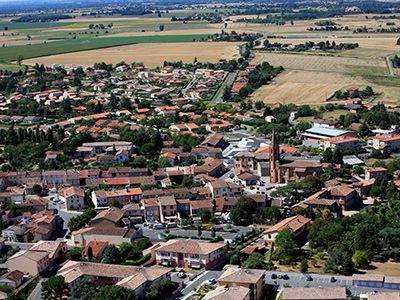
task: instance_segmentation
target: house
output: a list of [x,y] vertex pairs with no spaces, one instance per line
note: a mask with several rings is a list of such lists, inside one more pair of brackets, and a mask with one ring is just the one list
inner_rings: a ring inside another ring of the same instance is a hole
[[231,287],[219,286],[212,290],[210,291],[201,299],[206,300],[225,300],[229,299],[242,300],[250,300],[250,289],[241,286]]
[[118,151],[115,155],[115,159],[118,163],[122,163],[129,160],[129,152],[126,150],[122,149]]
[[334,149],[338,149],[346,153],[347,152],[356,152],[360,150],[360,146],[359,139],[355,137],[352,137],[341,136],[337,137],[332,137],[323,139],[323,149],[326,150],[329,148]]
[[295,215],[297,216],[290,217],[285,219],[274,225],[270,227],[264,232],[264,236],[266,240],[272,240],[274,241],[278,233],[286,229],[290,229],[295,236],[295,238],[299,238],[305,234],[308,224],[310,224],[312,220],[301,215]]
[[121,209],[114,207],[110,207],[109,209],[99,212],[89,223],[90,226],[107,227],[118,227],[123,226],[122,219],[124,215],[123,211]]
[[213,198],[226,197],[231,197],[238,196],[242,195],[243,190],[242,186],[239,185],[232,182],[227,181],[219,179],[217,179],[207,183],[206,185],[210,190]]
[[369,138],[372,143],[372,147],[377,150],[382,151],[389,152],[396,152],[400,150],[400,135],[392,134],[381,134],[383,135],[379,135],[372,137]]
[[137,267],[121,265],[108,264],[85,262],[69,261],[58,271],[58,275],[63,276],[66,284],[72,286],[80,278],[85,278],[89,277],[94,279],[94,284],[97,286],[110,285],[116,285],[125,287],[134,291],[137,297],[143,297],[145,292],[152,287],[156,287],[162,280],[170,280],[170,275],[171,269],[159,267]]
[[130,204],[124,205],[121,209],[124,215],[124,217],[128,217],[130,219],[131,223],[135,224],[142,223],[143,219],[143,214],[144,210],[141,205],[141,203],[132,203]]
[[193,216],[201,216],[201,213],[207,211],[211,213],[212,215],[213,211],[213,208],[214,206],[212,201],[210,200],[192,200],[194,201],[190,201],[189,206],[190,204],[190,215]]
[[32,251],[43,252],[47,252],[51,263],[63,261],[65,259],[68,248],[67,247],[67,243],[63,241],[39,241],[33,245],[29,250]]
[[228,146],[226,141],[224,139],[223,135],[218,133],[214,133],[210,135],[199,145],[210,147],[224,149]]
[[284,288],[282,294],[282,300],[340,300],[347,300],[346,287],[304,287],[302,288]]
[[101,207],[107,207],[114,202],[116,202],[121,205],[125,205],[131,203],[138,203],[142,196],[142,190],[139,188],[125,188],[127,189],[111,190],[112,191],[104,190],[98,190],[92,191],[92,201],[96,208]]
[[381,167],[371,167],[365,169],[365,179],[367,180],[372,179],[376,179],[377,181],[381,181],[387,178],[388,172],[389,171],[385,168]]
[[93,249],[92,250],[92,254],[94,258],[100,259],[105,251],[109,244],[107,241],[98,241],[94,240],[96,241],[89,241],[89,243],[87,243],[83,251],[87,256],[89,248]]
[[165,223],[176,222],[178,221],[177,210],[177,203],[174,196],[161,196],[163,197],[158,197],[158,202],[160,206],[160,212],[161,222]]
[[224,244],[181,240],[170,240],[156,249],[156,263],[159,265],[176,267],[198,269],[211,269],[224,261],[225,255],[225,251]]
[[48,252],[44,251],[21,250],[16,253],[8,259],[8,267],[9,271],[13,271],[18,270],[22,271],[29,275],[34,276],[38,275],[44,272],[51,264]]
[[84,190],[78,187],[72,186],[74,187],[63,188],[59,193],[59,199],[65,202],[65,206],[67,210],[83,210],[84,206],[84,199],[85,195]]
[[24,273],[18,270],[13,270],[15,271],[8,272],[4,274],[0,277],[0,285],[6,286],[10,286],[14,288],[15,288],[19,287],[22,283],[24,275]]
[[72,232],[72,240],[76,246],[80,246],[85,247],[89,242],[94,240],[105,241],[111,244],[119,245],[124,242],[131,243],[136,239],[142,238],[142,230],[139,228],[126,228],[122,227],[102,226],[98,227],[86,227],[76,231]]
[[219,286],[230,287],[242,287],[246,288],[250,290],[250,295],[249,299],[254,300],[261,300],[265,294],[264,289],[264,281],[265,271],[256,269],[243,269],[236,266],[228,266],[217,280]]
[[144,209],[144,217],[147,224],[151,225],[160,221],[160,204],[158,199],[156,198],[151,198],[149,199],[143,199],[142,198],[141,203]]

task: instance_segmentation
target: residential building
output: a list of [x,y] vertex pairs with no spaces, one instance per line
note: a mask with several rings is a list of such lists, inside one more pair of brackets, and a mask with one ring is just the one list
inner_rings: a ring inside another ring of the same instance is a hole
[[15,288],[19,287],[22,283],[23,281],[24,273],[18,270],[13,270],[13,271],[3,274],[0,278],[0,285],[6,286],[10,286],[14,288]]
[[270,240],[274,241],[278,233],[286,229],[290,229],[292,231],[296,238],[298,238],[304,235],[306,231],[308,224],[310,224],[312,220],[301,215],[295,215],[297,216],[290,217],[285,219],[270,227],[264,232],[264,236],[266,240]]
[[65,206],[67,210],[83,210],[84,206],[84,199],[85,195],[84,190],[78,187],[72,186],[74,187],[63,188],[59,193],[59,199],[65,202]]
[[170,240],[156,249],[156,260],[157,264],[167,266],[198,269],[211,269],[224,261],[225,255],[225,249],[223,244],[191,241],[175,240]]
[[49,257],[49,253],[45,251],[20,250],[20,251],[16,253],[8,259],[8,267],[9,271],[13,271],[17,270],[22,271],[27,274],[34,276],[38,275],[42,273],[50,266],[51,262]]
[[131,203],[138,203],[142,196],[142,190],[139,188],[128,188],[124,189],[107,191],[109,190],[96,190],[92,192],[92,201],[96,208],[101,207],[107,207],[114,202],[115,202],[121,205],[125,205]]
[[377,150],[382,151],[389,152],[396,152],[400,150],[400,135],[390,134],[382,134],[384,135],[379,135],[372,137],[369,138],[372,143],[372,147]]
[[156,287],[162,280],[170,280],[170,275],[171,269],[160,267],[137,267],[121,265],[108,264],[85,262],[69,261],[58,271],[58,275],[63,276],[65,283],[69,286],[73,286],[77,279],[82,278],[93,278],[95,286],[112,285],[116,285],[125,287],[134,291],[137,297],[143,297],[145,292],[152,287]]
[[225,300],[229,299],[242,300],[250,300],[250,289],[247,288],[242,286],[230,287],[221,286],[217,286],[214,290],[209,291],[202,299],[205,300]]
[[264,299],[265,294],[264,290],[265,286],[264,281],[265,271],[256,269],[243,269],[236,266],[228,266],[220,276],[217,281],[220,286],[231,287],[242,287],[246,288],[250,290],[250,294],[249,299],[254,300],[259,300]]

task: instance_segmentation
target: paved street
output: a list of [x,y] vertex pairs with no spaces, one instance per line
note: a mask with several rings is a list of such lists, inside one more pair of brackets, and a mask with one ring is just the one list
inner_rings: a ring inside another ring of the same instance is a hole
[[211,278],[218,279],[219,277],[222,273],[222,271],[214,271],[208,270],[210,271],[206,271],[198,276],[195,280],[189,283],[189,285],[184,288],[181,292],[181,296],[176,299],[184,299],[195,289],[203,284]]
[[[225,239],[233,239],[252,230],[252,228],[243,226],[234,226],[235,229],[239,231],[235,232],[216,232],[216,236],[221,236]],[[194,237],[198,237],[198,230],[188,230],[177,228],[170,228],[169,230],[171,235],[186,237],[188,238],[192,236]],[[151,229],[147,227],[142,227],[144,236],[152,240],[159,240],[159,235],[165,231],[163,230],[157,230]],[[203,230],[201,237],[206,238],[211,238],[211,231],[207,231]]]
[[[309,274],[296,273],[288,272],[270,271],[266,271],[265,276],[265,283],[269,285],[275,285],[280,287],[278,288],[282,288],[286,286],[295,287],[346,287],[351,291],[353,295],[358,295],[370,292],[376,291],[381,292],[385,291],[389,292],[394,290],[379,288],[374,288],[360,287],[352,286],[352,276],[329,275]],[[288,280],[280,279],[271,279],[272,274],[287,274],[290,278]],[[306,278],[310,276],[314,279],[311,281],[306,281]],[[336,282],[330,282],[332,276],[336,278]]]

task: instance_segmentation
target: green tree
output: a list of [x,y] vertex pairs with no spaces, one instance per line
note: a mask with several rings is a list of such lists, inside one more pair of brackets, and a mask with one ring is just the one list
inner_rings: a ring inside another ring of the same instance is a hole
[[16,61],[19,67],[20,66],[22,65],[22,62],[24,58],[22,55],[17,55],[16,60]]
[[236,224],[242,224],[247,225],[253,223],[253,219],[256,212],[256,205],[255,201],[251,198],[243,196],[241,197],[240,197],[238,201],[231,210],[230,215],[231,220]]
[[301,262],[300,267],[300,272],[303,273],[307,273],[308,269],[309,268],[307,259],[303,259]]
[[100,288],[98,292],[94,295],[93,300],[116,300],[114,299],[123,300],[135,300],[136,298],[135,293],[131,290],[121,286],[113,285],[111,286],[105,286]]
[[61,298],[63,294],[63,291],[65,287],[65,283],[64,278],[63,276],[56,275],[58,276],[52,276],[42,283],[42,292],[46,299],[57,298]]
[[92,261],[93,257],[93,250],[91,246],[89,246],[87,252],[87,256],[89,261]]
[[82,254],[83,248],[79,247],[75,247],[73,248],[67,252],[67,255],[68,259],[75,261],[78,261],[82,259]]
[[265,261],[265,257],[262,254],[258,253],[253,253],[243,262],[242,267],[242,268],[253,269],[267,269],[267,265]]
[[369,264],[369,260],[367,252],[360,250],[356,250],[352,257],[352,258],[355,268],[359,269],[363,269],[367,268]]
[[272,206],[264,209],[261,214],[261,221],[264,223],[270,224],[274,224],[280,220],[282,218],[282,214],[280,209],[276,206]]
[[275,246],[274,255],[279,259],[281,263],[285,264],[289,264],[293,261],[293,257],[296,245],[295,238],[293,233],[288,227],[287,229],[280,231],[277,235],[275,239]]
[[117,264],[121,262],[121,254],[119,250],[115,245],[112,244],[108,246],[104,252],[102,260],[102,263],[113,264]]
[[94,278],[90,277],[81,277],[76,280],[72,286],[70,290],[70,295],[68,299],[73,300],[89,300],[93,299],[94,295],[96,294],[97,290],[96,286],[94,282]]

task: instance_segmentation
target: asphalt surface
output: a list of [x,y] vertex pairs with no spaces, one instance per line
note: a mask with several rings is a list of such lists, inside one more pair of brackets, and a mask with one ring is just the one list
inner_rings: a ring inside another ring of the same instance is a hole
[[182,288],[181,295],[176,299],[184,299],[194,290],[208,281],[208,280],[213,278],[217,280],[222,273],[222,271],[215,271],[209,270],[204,272],[194,279],[193,281],[189,282],[187,286],[183,289]]
[[[252,230],[253,229],[248,227],[242,226],[234,226],[233,228],[239,230],[236,232],[216,232],[216,236],[221,236],[225,239],[233,239]],[[198,237],[198,230],[188,230],[177,228],[170,228],[168,233],[172,235],[181,236],[186,238],[193,237]],[[159,235],[165,231],[163,230],[158,230],[150,229],[147,227],[142,227],[143,231],[143,236],[147,237],[152,240],[160,240]],[[201,237],[204,238],[211,238],[211,231],[207,231],[203,230]]]
[[[381,292],[393,292],[397,290],[394,290],[381,288],[359,287],[352,285],[352,276],[331,275],[307,274],[287,272],[267,271],[265,273],[265,283],[268,285],[274,285],[281,289],[285,287],[290,287],[294,288],[299,287],[346,287],[354,296],[358,296],[358,295],[376,291]],[[289,280],[279,279],[272,279],[271,276],[273,274],[286,274],[289,276]],[[306,278],[308,277],[312,277],[313,281],[307,281]],[[332,276],[337,280],[334,282],[330,282]]]

